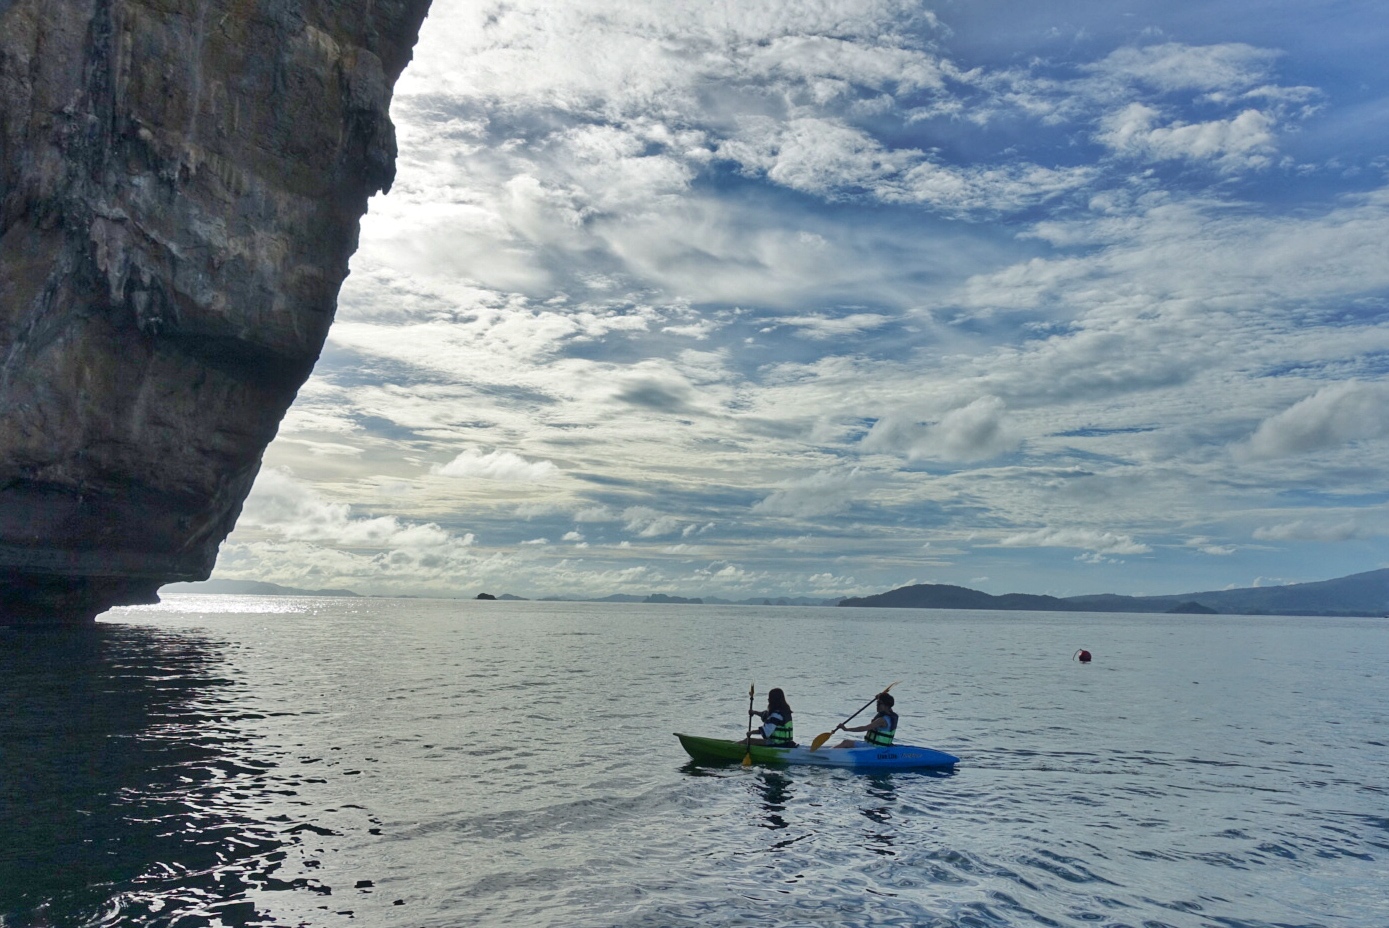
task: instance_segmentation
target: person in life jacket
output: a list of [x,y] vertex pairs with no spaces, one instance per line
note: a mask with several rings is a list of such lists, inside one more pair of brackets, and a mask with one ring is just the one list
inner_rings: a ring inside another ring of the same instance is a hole
[[894,697],[885,692],[878,695],[876,707],[877,714],[866,725],[857,727],[839,726],[844,732],[864,732],[864,741],[848,740],[841,742],[837,747],[843,748],[864,747],[887,747],[892,745],[900,716],[893,710],[895,703]]
[[768,694],[767,709],[763,711],[749,710],[749,716],[761,718],[763,722],[761,728],[762,736],[751,738],[751,743],[774,747],[794,747],[792,711],[781,688],[772,688]]

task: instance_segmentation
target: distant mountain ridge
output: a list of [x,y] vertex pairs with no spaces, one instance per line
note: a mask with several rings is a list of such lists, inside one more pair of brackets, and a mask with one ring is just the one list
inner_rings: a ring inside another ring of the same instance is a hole
[[997,596],[958,586],[934,584],[912,585],[877,594],[840,600],[840,606],[1043,611],[1276,615],[1389,616],[1389,567],[1330,580],[1280,586],[1211,591],[1163,596],[1136,597],[1113,594],[1099,594],[1060,598],[1054,596],[1012,593]]
[[[1389,616],[1389,567],[1330,580],[1271,587],[1259,587],[1142,597],[1113,594],[1096,594],[1068,597],[1018,593],[995,595],[955,585],[920,584],[871,595],[840,600],[824,600],[805,597],[732,601],[711,597],[689,598],[657,593],[645,595],[615,594],[599,599],[547,597],[541,601],[698,605],[850,606],[973,610],[1143,613],[1344,616]],[[163,594],[195,593],[246,595],[356,597],[360,595],[348,589],[300,589],[262,581],[210,580],[196,583],[168,584],[161,589]],[[502,601],[525,601],[509,592],[495,598]]]
[[347,597],[359,597],[358,593],[345,589],[304,589],[284,586],[270,582],[260,581],[230,580],[215,579],[195,582],[184,582],[168,584],[160,588],[160,594],[248,595],[287,596]]

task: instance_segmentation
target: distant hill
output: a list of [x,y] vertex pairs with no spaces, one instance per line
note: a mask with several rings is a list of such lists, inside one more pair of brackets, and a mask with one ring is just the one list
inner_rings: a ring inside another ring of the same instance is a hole
[[287,587],[272,583],[260,581],[222,580],[208,580],[197,582],[183,582],[167,584],[159,589],[161,594],[247,595],[304,596],[327,597],[359,597],[356,592],[344,589],[319,589],[315,590]]
[[1165,611],[1169,614],[1198,614],[1209,615],[1220,614],[1215,610],[1196,602],[1184,602]]
[[1105,594],[1061,598],[1041,595],[1011,594],[996,596],[963,587],[923,583],[878,594],[841,600],[840,606],[919,608],[1099,612],[1277,615],[1389,616],[1389,567],[1332,580],[1272,587],[1262,587],[1190,593],[1167,596],[1139,597]]

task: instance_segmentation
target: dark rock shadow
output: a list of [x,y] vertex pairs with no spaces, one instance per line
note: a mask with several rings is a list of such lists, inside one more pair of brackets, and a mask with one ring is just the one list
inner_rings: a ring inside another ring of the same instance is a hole
[[0,923],[9,928],[38,925],[219,923],[254,924],[263,918],[245,894],[251,888],[326,890],[303,881],[276,881],[277,862],[298,839],[272,824],[238,812],[238,791],[268,785],[274,760],[257,761],[237,723],[234,689],[217,643],[187,632],[101,624],[89,627],[0,632]]

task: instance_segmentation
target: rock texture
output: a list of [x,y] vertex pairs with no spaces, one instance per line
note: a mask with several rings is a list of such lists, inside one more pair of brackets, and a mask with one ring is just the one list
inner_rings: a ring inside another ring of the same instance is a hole
[[396,144],[387,111],[394,82],[408,61],[429,0],[0,0],[0,623],[88,621],[111,605],[152,601],[163,582],[206,578],[260,466],[261,455],[321,351],[369,196],[392,183]]

